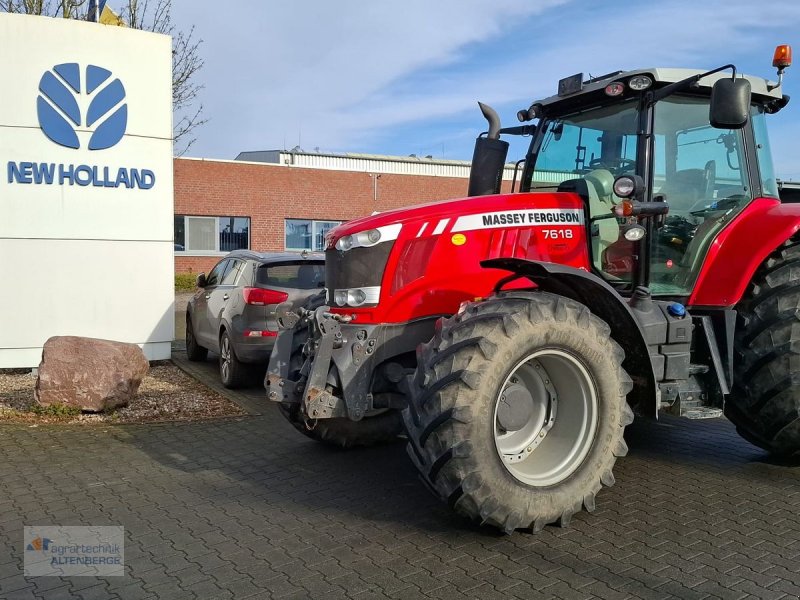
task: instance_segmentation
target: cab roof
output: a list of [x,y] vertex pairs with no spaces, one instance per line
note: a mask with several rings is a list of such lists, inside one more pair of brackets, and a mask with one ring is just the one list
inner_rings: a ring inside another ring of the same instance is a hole
[[[624,82],[637,75],[646,75],[652,78],[656,88],[704,73],[706,71],[694,69],[654,67],[623,72],[619,71],[584,81],[580,90],[573,93],[552,96],[533,102],[546,108],[563,102],[568,99],[573,100],[583,95],[602,90],[610,83],[616,81]],[[753,98],[758,101],[782,99],[782,87],[776,87],[770,90],[768,86],[773,86],[777,84],[760,77],[737,73],[737,78],[743,77],[750,82]],[[698,81],[696,86],[710,93],[710,89],[717,80],[731,77],[731,73],[726,71],[706,76]]]

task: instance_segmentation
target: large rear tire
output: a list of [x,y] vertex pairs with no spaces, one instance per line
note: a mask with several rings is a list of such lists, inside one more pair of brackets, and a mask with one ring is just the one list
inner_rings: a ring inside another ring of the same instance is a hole
[[755,445],[777,456],[789,456],[800,451],[800,240],[794,239],[788,241],[772,254],[757,271],[745,296],[737,307],[739,318],[735,340],[735,373],[733,390],[726,402],[725,412],[743,438]]
[[543,292],[508,292],[468,306],[463,313],[439,322],[434,339],[417,350],[418,365],[408,407],[403,414],[409,437],[408,453],[424,480],[435,494],[466,516],[509,532],[519,528],[537,530],[554,521],[565,527],[580,509],[595,510],[595,497],[602,487],[614,485],[612,470],[617,458],[628,453],[622,433],[634,416],[625,399],[633,384],[621,366],[625,353],[610,337],[610,328],[583,305],[563,297]]

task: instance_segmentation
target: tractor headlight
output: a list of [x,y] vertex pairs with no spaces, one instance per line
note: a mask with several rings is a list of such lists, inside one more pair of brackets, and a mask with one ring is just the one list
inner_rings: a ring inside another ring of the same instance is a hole
[[624,235],[625,239],[632,242],[641,240],[645,237],[646,233],[645,228],[640,225],[635,225],[630,227],[624,231]]
[[613,190],[615,195],[621,198],[628,198],[632,196],[636,190],[636,184],[634,178],[629,176],[620,176],[614,181]]
[[637,75],[628,80],[628,85],[632,90],[637,91],[642,91],[649,88],[653,82],[651,78],[645,75]]
[[377,305],[380,298],[380,286],[367,286],[369,287],[342,289],[334,290],[333,298],[335,305],[341,307],[345,306],[354,307],[358,307],[366,305]]
[[359,306],[363,304],[366,300],[366,294],[362,289],[356,288],[347,291],[347,304],[351,306]]
[[336,249],[343,251],[347,251],[353,247],[353,235],[345,235],[336,242]]
[[346,290],[336,290],[334,293],[334,303],[338,306],[343,306],[347,304],[348,295]]
[[337,250],[345,252],[353,248],[365,248],[373,246],[383,242],[397,240],[402,227],[399,223],[371,229],[343,236],[336,242],[335,246]]

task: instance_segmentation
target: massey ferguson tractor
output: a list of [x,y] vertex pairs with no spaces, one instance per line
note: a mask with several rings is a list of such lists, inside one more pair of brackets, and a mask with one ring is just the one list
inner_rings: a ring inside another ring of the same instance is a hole
[[[614,484],[613,466],[627,451],[623,431],[636,415],[655,419],[660,411],[693,419],[727,416],[744,439],[778,456],[800,451],[800,204],[780,203],[765,122],[790,100],[780,92],[783,70],[791,64],[791,47],[778,46],[773,64],[778,70],[778,82],[739,74],[733,64],[702,71],[656,68],[614,73],[585,80],[581,74],[560,80],[557,93],[518,112],[521,125],[502,129],[495,110],[480,105],[489,127],[476,141],[467,198],[402,208],[351,221],[332,230],[326,239],[326,298],[303,308],[277,307],[281,328],[265,379],[267,395],[303,435],[339,446],[367,445],[393,439],[405,429],[409,455],[427,486],[459,513],[507,531],[565,524],[582,508],[592,512],[598,491]],[[500,193],[509,145],[500,135],[529,136],[529,150],[515,170],[511,193]]]

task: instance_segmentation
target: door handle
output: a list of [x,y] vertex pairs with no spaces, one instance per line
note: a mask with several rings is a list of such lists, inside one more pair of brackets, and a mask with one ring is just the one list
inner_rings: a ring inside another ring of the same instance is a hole
[[208,299],[206,300],[210,299],[210,294],[206,294],[205,297],[205,299]]
[[225,300],[229,299],[229,295],[227,293],[223,295],[223,300]]

